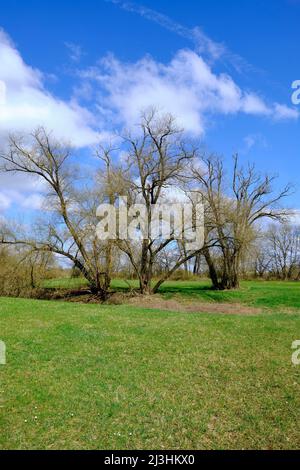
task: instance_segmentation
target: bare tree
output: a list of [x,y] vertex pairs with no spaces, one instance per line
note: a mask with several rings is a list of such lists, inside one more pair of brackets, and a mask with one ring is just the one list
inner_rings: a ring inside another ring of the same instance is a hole
[[[185,180],[190,162],[194,159],[196,152],[191,146],[183,142],[182,131],[178,129],[172,116],[168,115],[161,116],[153,109],[143,114],[140,127],[140,134],[133,136],[128,134],[124,140],[127,147],[127,160],[124,172],[128,179],[128,198],[130,202],[137,201],[142,203],[146,209],[147,226],[151,226],[153,206],[166,201],[164,192]],[[127,240],[118,240],[118,247],[127,254],[139,280],[140,290],[143,293],[156,292],[164,281],[183,264],[194,257],[196,253],[184,253],[178,249],[178,245],[174,240],[174,235],[166,239],[154,238],[149,233],[138,245]],[[177,253],[176,259],[168,269],[157,281],[155,285],[151,286],[154,266],[159,256],[165,252],[166,247]]]
[[[281,201],[291,192],[291,184],[284,187],[282,191],[275,193],[272,187],[275,177],[268,175],[264,176],[256,172],[254,165],[249,165],[245,168],[240,167],[237,154],[234,156],[232,173],[230,177],[226,176],[222,159],[213,155],[202,157],[202,165],[193,169],[193,176],[197,185],[196,192],[200,193],[204,200],[206,209],[205,216],[207,242],[213,239],[217,241],[217,248],[211,249],[206,247],[203,251],[214,287],[220,289],[239,288],[240,267],[242,256],[256,238],[256,227],[258,222],[264,219],[270,219],[280,221],[284,220],[290,212],[280,207]],[[216,265],[216,258],[221,260],[221,268]]]
[[299,277],[300,269],[300,235],[299,228],[293,226],[290,224],[286,223],[281,225],[282,226],[274,225],[270,226],[266,234],[266,237],[268,245],[268,253],[271,261],[270,268],[275,275],[280,279],[284,280],[291,279],[293,276],[297,278]]
[[249,254],[249,258],[251,257],[253,271],[255,277],[263,278],[267,276],[270,272],[272,268],[272,255],[269,249],[268,242],[264,233],[259,238],[258,236],[255,242],[255,245]]
[[96,208],[99,203],[99,197],[90,184],[86,185],[77,178],[82,174],[71,161],[71,148],[56,141],[48,135],[44,128],[40,128],[27,139],[20,137],[10,137],[8,152],[0,154],[1,166],[1,172],[20,173],[36,177],[42,181],[48,189],[46,200],[47,207],[46,215],[37,222],[29,233],[23,230],[2,229],[1,244],[24,246],[33,253],[42,252],[53,253],[69,259],[88,281],[92,292],[103,299],[107,298],[110,279],[110,259],[107,252],[105,243],[97,240],[95,231],[96,223]]

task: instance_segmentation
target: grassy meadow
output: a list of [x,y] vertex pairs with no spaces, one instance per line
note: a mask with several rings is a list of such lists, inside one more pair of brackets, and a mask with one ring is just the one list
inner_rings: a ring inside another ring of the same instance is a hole
[[[189,280],[187,281],[168,281],[163,284],[160,289],[160,295],[165,299],[169,299],[176,298],[183,301],[216,302],[236,302],[245,305],[270,309],[270,311],[275,311],[291,309],[300,311],[300,283],[293,281],[288,282],[256,280],[252,281],[241,281],[241,289],[228,291],[218,291],[210,289],[211,283],[209,280]],[[44,281],[44,287],[51,289],[76,289],[86,286],[86,281],[81,278],[58,278]],[[134,288],[138,288],[138,282],[134,280],[126,281],[119,279],[114,279],[111,284],[113,290],[126,292],[130,287]]]
[[[134,305],[103,305],[53,301],[0,298],[0,337],[7,345],[7,364],[0,367],[0,449],[166,449],[294,449],[300,447],[299,421],[300,417],[300,367],[291,364],[291,343],[300,337],[300,283],[245,281],[238,292],[215,292],[209,289],[208,283],[191,281],[180,282],[170,281],[161,288],[161,299],[177,299],[184,303],[234,303],[262,308],[261,313],[249,315],[190,313],[144,308]],[[46,283],[48,287],[78,288],[81,280],[51,280]],[[115,280],[114,289],[126,289],[126,282]]]

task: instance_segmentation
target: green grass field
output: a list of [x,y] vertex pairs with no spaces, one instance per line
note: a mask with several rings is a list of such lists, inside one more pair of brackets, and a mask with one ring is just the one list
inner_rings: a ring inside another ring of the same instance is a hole
[[[161,295],[166,299],[177,297],[184,300],[190,300],[208,302],[235,302],[255,307],[262,307],[277,311],[284,309],[296,309],[300,311],[300,282],[262,281],[242,281],[240,290],[226,291],[215,291],[210,288],[211,284],[210,281],[201,280],[199,281],[169,281],[163,284],[160,290]],[[65,278],[60,279],[52,279],[44,282],[44,286],[48,288],[55,288],[76,289],[86,285],[86,280],[79,278],[71,279]],[[112,289],[124,291],[128,290],[128,284],[133,287],[138,287],[138,281],[126,281],[119,279],[112,280]]]
[[[89,305],[66,302],[0,298],[0,337],[7,345],[7,364],[0,366],[0,449],[211,449],[248,448],[263,449],[300,448],[300,436],[298,428],[300,416],[300,367],[291,364],[291,343],[300,337],[300,283],[244,282],[240,291],[223,293],[207,290],[207,283],[187,282],[170,282],[163,286],[162,295],[167,297],[178,296],[199,301],[232,302],[268,307],[268,312],[253,316],[167,312],[120,305]],[[125,288],[121,281],[115,281],[115,288]]]

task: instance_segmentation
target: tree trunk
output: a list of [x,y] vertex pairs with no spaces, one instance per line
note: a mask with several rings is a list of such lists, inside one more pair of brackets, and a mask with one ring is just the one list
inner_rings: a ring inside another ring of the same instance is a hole
[[217,272],[213,261],[208,248],[207,250],[207,248],[203,250],[203,252],[204,256],[209,269],[209,275],[214,289],[218,289],[220,288],[220,284],[218,278]]
[[151,294],[152,292],[151,284],[152,276],[152,265],[149,261],[149,263],[146,263],[143,267],[143,269],[140,275],[140,292],[143,294]]
[[151,280],[150,280],[148,275],[146,275],[141,277],[139,287],[140,285],[140,290],[141,294],[150,294],[152,293],[151,284]]
[[31,266],[30,271],[31,288],[34,289],[35,287],[34,271],[34,266]]
[[201,255],[197,255],[195,258],[193,270],[193,274],[196,275],[200,273],[201,259]]
[[230,257],[226,257],[224,260],[224,266],[221,283],[220,282],[219,287],[223,290],[237,289],[240,286],[239,281],[239,254],[235,254]]
[[148,251],[149,243],[149,242],[146,238],[143,242],[141,258],[141,268],[139,276],[140,284],[140,290],[141,294],[148,294],[152,293],[151,287],[152,273],[153,263],[151,259],[151,256]]
[[105,290],[101,288],[94,285],[91,285],[90,287],[91,293],[97,297],[99,297],[99,299],[103,301],[107,300],[108,296],[108,291]]

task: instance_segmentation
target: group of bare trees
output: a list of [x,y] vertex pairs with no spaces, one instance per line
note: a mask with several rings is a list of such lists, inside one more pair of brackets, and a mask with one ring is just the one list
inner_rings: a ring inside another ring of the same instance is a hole
[[[274,177],[258,174],[253,166],[240,166],[238,156],[234,157],[232,169],[227,175],[222,158],[201,152],[176,125],[172,116],[162,116],[151,110],[143,115],[139,128],[119,139],[118,148],[99,148],[96,152],[98,167],[94,174],[85,174],[73,157],[71,147],[57,141],[43,129],[39,129],[29,137],[11,136],[8,148],[0,154],[1,171],[13,174],[19,173],[32,176],[42,181],[47,188],[43,211],[28,228],[2,222],[0,246],[20,247],[29,259],[46,254],[67,258],[88,281],[91,291],[104,300],[109,294],[112,274],[122,268],[122,263],[129,263],[138,281],[141,294],[156,292],[164,281],[184,266],[186,270],[193,263],[195,272],[199,271],[201,260],[205,259],[213,287],[217,289],[230,289],[239,287],[241,267],[248,254],[254,251],[259,238],[260,222],[266,219],[283,222],[289,213],[281,207],[282,200],[289,194],[291,188],[287,186],[276,194],[273,190]],[[96,235],[97,209],[100,203],[107,203],[118,207],[120,197],[126,196],[128,207],[134,203],[142,204],[145,210],[147,222],[151,223],[153,209],[156,205],[170,202],[178,193],[190,202],[201,201],[204,206],[204,244],[200,249],[188,250],[184,240],[177,241],[173,233],[168,238],[145,236],[139,240],[117,239],[100,240]],[[290,267],[295,264],[295,252],[299,248],[288,246],[285,255],[280,251],[282,247],[276,238],[277,232],[273,231],[273,248],[272,269],[280,270],[288,278]],[[257,251],[257,271],[263,261]]]
[[264,278],[272,278],[282,280],[300,280],[300,230],[297,225],[289,223],[284,223],[280,225],[272,224],[258,237],[256,247],[252,254],[252,262],[249,267],[249,272],[253,272],[255,277]]

